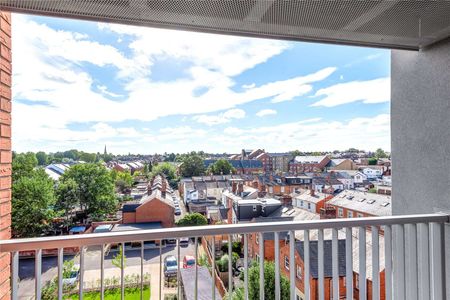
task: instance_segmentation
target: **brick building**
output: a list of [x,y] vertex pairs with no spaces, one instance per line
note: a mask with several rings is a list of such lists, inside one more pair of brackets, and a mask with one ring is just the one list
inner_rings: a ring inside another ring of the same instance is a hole
[[307,172],[312,172],[323,171],[327,165],[330,161],[330,158],[326,155],[321,156],[296,156],[289,164],[289,172],[295,174]]
[[[0,240],[11,239],[11,164],[12,160],[11,145],[11,76],[12,72],[11,57],[11,13],[0,11]],[[10,253],[2,253],[0,256],[0,299],[10,299]]]
[[273,166],[272,159],[269,155],[268,153],[262,152],[264,153],[260,153],[255,159],[261,161],[263,170],[266,173],[272,172],[273,170]]
[[376,216],[388,216],[392,215],[391,197],[387,195],[378,194],[352,190],[344,190],[329,201],[326,204],[336,209],[336,217],[339,218],[365,217]]
[[122,224],[141,223],[149,223],[160,222],[163,227],[173,227],[175,223],[174,215],[175,209],[173,203],[170,189],[167,180],[157,175],[152,181],[148,188],[148,194],[136,203],[128,203],[123,205],[122,212]]
[[[290,268],[295,268],[296,280],[296,299],[306,300],[304,292],[305,277],[304,248],[304,241],[295,241],[295,263],[291,263],[289,255],[289,243],[283,243],[283,246],[280,250],[280,261],[279,261],[281,273],[289,279]],[[310,241],[310,291],[311,295],[310,299],[319,299],[318,248],[318,241]],[[325,240],[324,243],[324,293],[325,299],[332,299],[332,240]],[[345,258],[345,240],[338,240],[339,281],[340,292],[340,296],[345,298],[345,277],[346,273]]]
[[279,173],[285,173],[289,172],[289,162],[293,159],[293,155],[290,153],[268,153],[272,160],[273,170],[274,172]]

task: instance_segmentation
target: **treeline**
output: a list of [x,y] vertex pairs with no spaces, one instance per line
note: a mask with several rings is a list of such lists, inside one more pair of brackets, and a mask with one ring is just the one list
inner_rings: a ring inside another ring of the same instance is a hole
[[[39,166],[43,166],[54,163],[65,163],[73,161],[83,161],[89,163],[94,163],[103,161],[108,163],[114,159],[114,155],[110,154],[90,153],[73,149],[72,150],[62,151],[63,152],[48,153],[41,151],[35,153],[31,152],[27,152],[34,154],[37,160]],[[15,152],[13,152],[13,157],[18,154]]]

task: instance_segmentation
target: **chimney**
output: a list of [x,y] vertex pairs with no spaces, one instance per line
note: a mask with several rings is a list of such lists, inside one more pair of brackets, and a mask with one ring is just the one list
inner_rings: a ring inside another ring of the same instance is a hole
[[237,190],[237,194],[240,196],[241,196],[244,190],[243,186],[245,185],[241,182],[238,184]]

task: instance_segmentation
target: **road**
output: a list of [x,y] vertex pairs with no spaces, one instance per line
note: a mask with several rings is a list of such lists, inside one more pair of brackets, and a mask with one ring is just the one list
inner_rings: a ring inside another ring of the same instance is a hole
[[[35,263],[35,259],[21,259],[19,263],[19,276],[20,280],[19,287],[19,299],[29,299],[34,295],[35,283],[34,279]],[[85,273],[85,282],[95,281],[100,278],[100,251],[99,247],[90,247],[86,250],[84,267]],[[153,279],[158,279],[157,286],[159,282],[159,273],[158,268],[160,260],[159,256],[160,250],[159,249],[146,249],[144,252],[144,265],[146,270],[150,270]],[[57,276],[57,257],[44,257],[42,260],[42,272],[41,279],[43,285]],[[126,262],[125,273],[139,273],[138,270],[141,263],[140,249],[133,250],[125,250]],[[120,269],[112,265],[112,259],[117,252],[113,252],[105,256],[104,262],[105,270],[110,270],[105,272],[106,276],[116,275],[116,273],[120,274]],[[163,261],[167,255],[177,255],[177,250],[175,245],[167,245],[161,249],[162,257]],[[194,246],[192,242],[186,247],[180,247],[180,261],[186,255],[194,255]],[[75,263],[79,263],[79,257],[65,256],[64,260],[74,259]]]

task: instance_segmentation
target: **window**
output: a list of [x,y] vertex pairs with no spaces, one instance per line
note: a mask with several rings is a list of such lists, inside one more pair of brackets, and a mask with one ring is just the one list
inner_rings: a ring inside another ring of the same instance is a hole
[[343,217],[344,214],[343,209],[344,208],[338,208],[338,215],[339,217]]
[[289,260],[288,256],[285,256],[284,259],[285,268],[288,270],[289,270]]
[[305,206],[304,205],[304,203],[302,199],[301,201],[301,207]]
[[302,280],[302,269],[298,264],[296,270],[296,275],[298,279]]
[[353,212],[351,211],[349,211],[347,212],[348,218],[352,218],[353,216]]
[[357,213],[357,217],[360,218],[364,217],[363,216],[363,214],[359,213]]
[[311,203],[308,203],[308,210],[312,209],[311,208]]
[[285,191],[285,187],[283,185],[281,188],[281,192],[284,193]]

